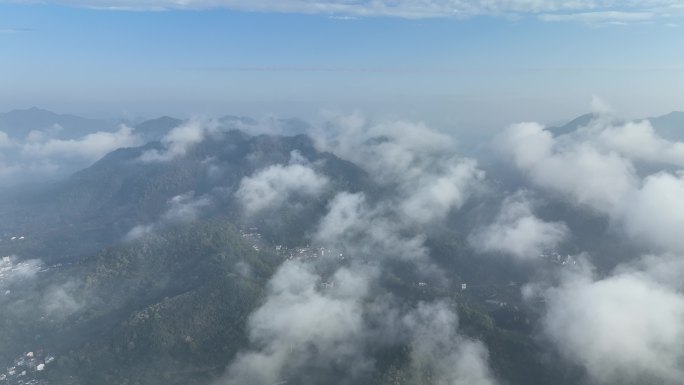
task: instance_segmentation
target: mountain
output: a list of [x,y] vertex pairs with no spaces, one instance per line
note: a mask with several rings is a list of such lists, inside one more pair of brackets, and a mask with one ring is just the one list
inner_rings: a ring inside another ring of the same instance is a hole
[[580,116],[561,126],[556,126],[545,128],[549,131],[555,136],[565,135],[573,132],[580,128],[585,126],[589,124],[595,117],[595,115],[590,113],[591,114],[585,114]]
[[183,120],[165,116],[159,118],[145,121],[136,125],[135,126],[135,133],[141,137],[145,142],[158,141],[162,139],[169,131],[183,123]]
[[[346,189],[350,191],[371,190],[372,183],[362,169],[329,153],[316,151],[310,138],[303,135],[289,137],[264,135],[250,136],[238,130],[231,130],[212,140],[207,140],[188,149],[186,154],[167,161],[143,162],[140,157],[148,151],[163,151],[162,143],[152,142],[140,147],[119,149],[109,154],[91,166],[62,181],[45,186],[35,190],[5,195],[0,201],[0,216],[13,219],[0,223],[0,233],[19,232],[32,235],[32,250],[25,242],[20,251],[0,242],[0,254],[6,255],[20,252],[28,257],[34,256],[49,260],[74,258],[107,245],[119,242],[134,226],[157,221],[168,209],[170,199],[186,194],[211,196],[216,206],[216,212],[238,216],[232,197],[243,177],[270,165],[289,163],[293,150],[313,164],[320,173],[330,178],[336,190]],[[305,202],[311,210],[322,212],[324,208],[319,201]],[[305,232],[306,227],[288,226],[281,224],[292,231],[298,228]],[[283,233],[274,229],[272,233]]]
[[666,139],[676,141],[684,142],[684,112],[676,111],[665,115],[648,119],[659,134]]
[[[0,368],[26,361],[26,352],[34,352],[42,358],[57,357],[46,372],[30,372],[25,380],[44,380],[51,384],[209,384],[221,375],[237,354],[250,346],[247,324],[250,315],[263,304],[271,276],[291,252],[278,253],[275,244],[291,248],[292,252],[306,250],[307,234],[327,211],[326,204],[339,191],[364,192],[369,200],[382,199],[382,191],[362,168],[331,153],[318,151],[309,136],[249,135],[239,130],[224,130],[168,158],[145,161],[145,154],[162,154],[170,149],[156,140],[140,147],[119,149],[62,181],[0,199],[0,255],[17,256],[1,262],[18,265],[2,271],[21,271],[21,280],[5,282],[0,278],[0,308],[8,310],[0,313]],[[576,377],[555,356],[545,356],[532,339],[529,318],[535,316],[516,307],[489,306],[494,287],[505,296],[518,297],[520,288],[508,284],[496,286],[487,283],[516,278],[515,268],[503,268],[499,259],[473,258],[463,236],[451,231],[428,238],[425,243],[435,263],[450,277],[479,283],[484,289],[468,295],[447,288],[419,286],[416,269],[402,260],[382,267],[376,288],[410,306],[446,298],[458,308],[460,329],[470,338],[486,341],[496,373],[514,384],[576,383]],[[243,179],[270,167],[281,167],[302,161],[331,182],[321,198],[291,198],[290,204],[255,219],[244,218],[234,195]],[[414,378],[406,343],[391,345],[372,352],[371,360],[377,369],[366,382],[377,385],[431,383],[428,371],[420,381]],[[168,219],[170,210],[176,203],[187,204],[175,212],[188,216],[184,220]],[[199,216],[187,214],[194,201],[206,208]],[[178,121],[165,117],[150,127],[170,127]],[[147,230],[130,239],[126,236],[137,226]]]
[[[644,119],[649,121],[660,136],[668,140],[675,141],[684,141],[684,112],[675,111],[665,115]],[[555,136],[565,135],[573,132],[580,128],[588,125],[596,116],[590,113],[582,115],[561,126],[554,126],[545,128]]]
[[58,139],[73,139],[81,137],[88,134],[100,131],[116,131],[116,125],[106,121],[93,119],[89,119],[67,114],[59,114],[34,107],[29,109],[19,110],[14,110],[6,113],[0,114],[0,130],[6,133],[9,137],[19,139],[24,139],[33,131],[46,133],[51,137]]

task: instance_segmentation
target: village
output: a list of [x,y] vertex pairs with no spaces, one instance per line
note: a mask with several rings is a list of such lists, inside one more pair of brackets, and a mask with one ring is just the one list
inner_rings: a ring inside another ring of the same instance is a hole
[[272,247],[274,252],[284,259],[293,260],[308,260],[323,257],[333,257],[341,260],[345,259],[344,253],[340,250],[322,247],[316,247],[309,244],[301,247],[290,247],[283,245],[270,246],[262,239],[262,235],[259,231],[257,227],[250,227],[246,229],[240,229],[240,233],[241,237],[250,243],[255,251],[261,251],[268,247]]
[[[12,256],[5,256],[0,259],[0,287],[4,288],[4,284],[9,283],[9,280],[17,277],[17,275],[22,276],[30,275],[41,271],[41,266],[30,261],[18,261],[16,257]],[[3,293],[8,296],[11,292],[7,288]]]
[[55,361],[55,357],[51,355],[43,350],[37,350],[24,353],[13,361],[13,366],[7,367],[4,372],[0,373],[0,385],[50,385],[47,381],[39,378],[41,374],[47,370],[49,366]]
[[563,266],[572,265],[576,265],[577,263],[576,257],[569,254],[563,255],[556,250],[549,249],[543,251],[539,254],[539,258],[545,260],[550,263]]

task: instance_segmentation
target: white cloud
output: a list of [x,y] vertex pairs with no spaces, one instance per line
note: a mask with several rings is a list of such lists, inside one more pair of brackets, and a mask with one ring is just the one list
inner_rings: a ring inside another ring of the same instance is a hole
[[343,268],[337,271],[331,279],[335,286],[325,290],[320,289],[321,278],[310,266],[303,263],[287,261],[280,268],[269,283],[269,294],[265,303],[251,315],[248,323],[250,340],[258,349],[240,353],[229,367],[222,384],[274,384],[285,380],[290,376],[297,376],[297,369],[305,366],[313,377],[314,368],[326,368],[333,364],[344,369],[345,376],[351,384],[357,373],[365,370],[370,364],[363,354],[364,338],[363,299],[368,293],[368,277],[361,272],[353,272]]
[[671,251],[684,252],[684,238],[681,233],[684,228],[684,175],[677,176],[666,173],[660,173],[650,176],[645,179],[642,187],[629,195],[622,215],[625,228],[627,233],[632,236],[646,241],[662,251]]
[[678,292],[653,280],[640,272],[623,273],[596,280],[587,272],[569,276],[561,286],[550,290],[546,293],[548,308],[543,320],[544,331],[564,355],[586,368],[590,376],[601,383],[614,383],[637,384],[653,381],[664,384],[679,384],[683,375],[682,368],[684,364],[684,346],[680,343],[684,335],[684,297]]
[[170,199],[168,203],[169,208],[163,215],[162,220],[166,222],[177,223],[188,222],[196,220],[200,214],[201,210],[211,205],[211,199],[207,196],[195,197],[194,192],[178,195]]
[[9,147],[13,145],[13,143],[9,137],[5,132],[1,131],[0,132],[0,148],[5,148]]
[[672,142],[664,139],[657,134],[648,120],[633,122],[627,122],[623,124],[599,128],[598,139],[602,145],[619,152],[625,156],[635,160],[656,163],[670,164],[675,166],[684,167],[684,143],[680,142]]
[[339,194],[329,203],[328,212],[322,219],[313,238],[317,243],[325,245],[333,245],[345,248],[356,258],[367,258],[371,257],[375,259],[392,258],[418,261],[422,261],[428,255],[424,245],[424,235],[404,236],[399,222],[392,220],[391,206],[382,205],[377,207],[369,206],[363,193],[352,194],[345,192]]
[[207,136],[214,134],[218,131],[217,125],[215,121],[209,121],[191,120],[181,125],[174,128],[166,135],[162,138],[161,142],[164,148],[160,151],[155,149],[146,151],[141,155],[140,160],[144,162],[166,162],[185,155],[191,147],[204,141]]
[[484,173],[478,169],[476,161],[465,160],[450,165],[440,174],[424,175],[413,180],[414,188],[402,202],[400,208],[405,217],[414,222],[424,224],[443,219],[449,214],[452,209],[462,207],[470,194],[473,186],[484,177]]
[[22,151],[27,155],[33,157],[52,157],[79,158],[93,161],[116,149],[123,147],[130,147],[139,145],[143,142],[133,132],[133,128],[123,125],[115,132],[99,132],[86,135],[78,139],[65,140],[55,139],[50,139],[45,142],[37,142],[33,141],[26,144],[22,147]]
[[243,178],[235,195],[241,203],[247,215],[253,215],[268,209],[279,207],[293,197],[298,195],[310,197],[315,197],[324,192],[329,183],[328,178],[319,174],[307,165],[294,163],[287,165],[276,165],[270,166],[248,177]]
[[591,24],[615,24],[650,21],[658,17],[657,13],[650,12],[643,12],[635,11],[631,12],[619,11],[596,11],[592,12],[563,13],[551,14],[543,14],[540,16],[541,20],[546,21],[553,22],[557,21],[576,22]]
[[45,266],[41,260],[34,259],[21,261],[15,256],[7,256],[0,258],[0,287],[17,283],[19,283],[24,280],[29,280],[35,278],[36,274]]
[[453,210],[460,209],[484,177],[484,172],[479,169],[476,160],[457,156],[456,142],[451,136],[433,129],[422,123],[415,123],[403,121],[392,121],[375,124],[367,121],[359,115],[336,116],[332,124],[314,136],[319,149],[332,152],[341,157],[352,161],[368,172],[377,183],[389,186],[396,193],[392,204],[400,210],[400,219],[411,224],[425,224],[443,219]]
[[404,317],[403,322],[411,336],[411,352],[412,368],[415,373],[431,373],[430,383],[440,384],[471,385],[492,385],[497,383],[489,367],[487,348],[480,342],[468,339],[458,333],[458,318],[446,303],[438,302],[434,303],[419,303],[418,307]]
[[178,195],[168,200],[167,205],[168,207],[166,211],[156,223],[137,225],[130,230],[124,238],[125,241],[131,241],[170,225],[195,221],[201,214],[203,210],[212,205],[212,201],[210,197],[205,195],[196,197],[194,192],[189,192],[184,194]]
[[497,139],[497,146],[512,157],[517,167],[526,172],[534,184],[571,199],[579,204],[591,207],[601,212],[612,213],[619,209],[625,196],[636,187],[638,181],[632,163],[615,152],[600,151],[592,142],[565,143],[556,139],[538,123],[520,123],[508,127]]
[[667,141],[658,135],[648,121],[617,123],[611,117],[599,115],[585,127],[581,127],[575,132],[555,138],[538,123],[522,123],[508,127],[497,139],[498,147],[514,160],[515,165],[527,174],[533,184],[563,197],[576,204],[589,207],[609,217],[613,222],[622,226],[628,235],[640,240],[661,251],[684,251],[684,242],[675,230],[684,226],[684,208],[679,197],[684,196],[684,184],[682,175],[669,172],[661,172],[641,178],[636,171],[635,164],[660,165],[684,167],[684,143]]
[[117,131],[111,132],[104,131],[96,132],[73,139],[57,139],[54,134],[63,128],[58,125],[43,130],[34,130],[30,132],[25,140],[8,137],[4,132],[0,132],[0,185],[0,189],[28,181],[47,180],[64,176],[69,173],[88,166],[108,153],[119,148],[136,146],[142,144],[141,139],[135,135],[132,128],[122,125]]
[[532,204],[526,193],[518,193],[503,202],[501,209],[493,223],[474,232],[469,238],[469,242],[478,250],[484,252],[498,252],[510,254],[521,259],[536,259],[544,249],[554,248],[567,238],[569,231],[565,223],[555,222],[545,222],[535,216],[532,210]]
[[533,15],[548,21],[563,21],[568,20],[586,22],[623,21],[640,21],[669,16],[679,11],[675,0],[652,0],[648,1],[628,0],[580,0],[576,1],[542,0],[406,0],[399,1],[387,0],[363,0],[359,1],[333,0],[266,0],[257,2],[244,0],[144,0],[140,1],[120,0],[47,0],[48,3],[103,9],[143,10],[198,9],[223,8],[245,11],[320,14],[351,17],[384,16],[407,18],[465,18],[482,15],[497,16],[516,16]]
[[[543,322],[543,331],[565,357],[586,368],[588,374],[594,382],[633,384],[651,383],[680,384],[684,365],[684,348],[680,342],[684,336],[684,299],[681,275],[684,271],[684,243],[680,234],[684,225],[684,174],[671,171],[645,171],[664,166],[670,169],[683,166],[684,144],[662,139],[648,121],[621,122],[612,117],[606,106],[598,105],[592,122],[574,132],[555,137],[536,123],[525,123],[508,127],[497,140],[498,147],[511,158],[516,166],[526,174],[534,185],[560,196],[577,205],[589,207],[609,218],[614,230],[622,229],[626,236],[667,255],[646,257],[637,262],[627,263],[598,278],[582,260],[581,270],[565,274],[559,285],[541,290],[546,306]],[[525,293],[535,292],[529,286]]]
[[83,296],[82,286],[73,281],[69,281],[58,285],[53,285],[46,290],[43,296],[41,304],[42,309],[50,316],[63,318],[75,313],[82,309],[85,305],[85,300],[79,297]]
[[[426,305],[408,315],[405,308],[392,302],[390,294],[384,295],[377,274],[387,262],[401,260],[414,266],[417,274],[426,277],[436,286],[446,278],[434,269],[425,246],[425,224],[438,224],[452,211],[461,207],[472,193],[483,176],[475,161],[455,156],[455,143],[451,137],[421,124],[397,121],[371,125],[358,115],[339,117],[314,136],[318,148],[354,162],[368,172],[384,193],[381,200],[367,197],[364,193],[340,192],[328,201],[327,210],[310,237],[315,245],[341,251],[346,263],[330,274],[331,261],[337,259],[337,253],[308,261],[286,261],[270,281],[268,295],[263,304],[250,318],[249,327],[252,348],[238,355],[229,367],[222,384],[272,384],[284,381],[296,383],[330,383],[331,366],[345,373],[344,379],[334,376],[336,383],[368,383],[366,375],[373,372],[373,353],[382,345],[406,344],[413,349],[411,370],[431,369],[442,383],[493,384],[484,344],[459,336],[456,314],[442,304]],[[248,212],[257,212],[282,205],[291,194],[318,195],[325,185],[301,156],[292,156],[291,164],[271,166],[243,179],[236,195]],[[323,281],[334,284],[321,287]]]

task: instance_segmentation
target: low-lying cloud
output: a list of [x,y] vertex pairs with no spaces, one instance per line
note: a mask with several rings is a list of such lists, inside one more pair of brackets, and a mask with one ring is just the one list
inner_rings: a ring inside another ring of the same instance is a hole
[[676,290],[655,280],[646,273],[639,271],[620,272],[604,278],[596,278],[586,269],[580,272],[568,274],[560,286],[548,290],[545,294],[548,306],[543,322],[544,332],[567,358],[585,367],[591,377],[601,383],[615,383],[638,384],[654,381],[665,384],[676,384],[681,382],[684,359],[684,348],[680,342],[684,336],[684,295]]
[[540,219],[533,213],[531,200],[528,193],[520,192],[505,199],[498,214],[493,222],[473,232],[469,238],[470,244],[481,252],[492,252],[509,254],[522,260],[536,259],[546,249],[553,249],[560,245],[569,235],[569,228],[563,222],[547,222]]
[[[429,224],[442,223],[449,213],[462,207],[475,192],[483,174],[475,161],[455,156],[453,139],[424,125],[405,122],[369,123],[359,116],[340,117],[314,136],[318,148],[354,162],[368,172],[378,186],[386,192],[381,199],[372,198],[361,192],[339,191],[335,194],[321,197],[327,200],[326,211],[310,233],[313,246],[340,250],[343,264],[335,252],[307,261],[285,261],[269,282],[269,293],[262,306],[253,313],[248,324],[252,348],[237,355],[220,383],[231,384],[272,384],[287,381],[305,384],[328,383],[365,383],[375,368],[373,352],[403,344],[411,350],[411,361],[406,369],[411,377],[419,378],[427,370],[443,383],[495,384],[489,368],[486,346],[461,336],[453,306],[444,302],[424,303],[416,308],[408,307],[383,289],[379,278],[384,266],[397,260],[415,266],[416,274],[446,279],[435,271],[425,244]],[[290,191],[319,193],[325,186],[321,178],[299,160],[286,165],[270,166],[242,179],[237,195],[248,212],[272,212],[291,195]]]
[[535,186],[578,205],[603,214],[625,229],[626,233],[661,251],[684,251],[684,242],[671,230],[683,224],[684,216],[679,198],[684,191],[681,173],[661,171],[645,176],[638,174],[636,166],[641,164],[678,166],[684,147],[684,143],[668,141],[657,135],[648,122],[615,123],[610,116],[598,115],[585,127],[581,127],[575,132],[557,137],[537,123],[523,123],[510,126],[497,139],[497,145],[529,179]]
[[137,146],[142,144],[142,140],[137,136],[132,128],[122,124],[117,131],[110,132],[104,131],[96,132],[74,139],[60,139],[55,137],[55,130],[61,130],[58,126],[43,130],[34,130],[25,138],[13,138],[0,131],[0,178],[1,187],[6,187],[29,181],[42,180],[64,176],[69,173],[88,166],[110,152],[119,148]]
[[29,142],[22,147],[22,152],[29,156],[42,158],[47,157],[77,158],[94,161],[100,158],[113,150],[124,147],[134,147],[142,144],[142,140],[134,134],[134,129],[128,126],[122,125],[117,132],[99,132],[86,135],[78,139],[49,139],[43,142],[38,141],[42,139],[36,135],[30,138]]
[[322,194],[330,182],[327,177],[316,172],[307,162],[303,162],[301,156],[296,152],[291,155],[292,161],[287,165],[273,165],[258,171],[250,176],[243,178],[235,195],[238,200],[242,205],[247,215],[255,215],[267,209],[277,208],[296,197],[314,198]]
[[203,211],[213,204],[212,199],[208,196],[204,195],[196,197],[194,192],[187,193],[175,196],[167,202],[167,209],[157,222],[138,225],[131,229],[124,238],[125,241],[131,241],[168,226],[195,221],[202,215]]
[[174,128],[160,140],[163,147],[161,150],[153,149],[148,150],[140,156],[140,160],[144,162],[166,162],[184,156],[191,147],[204,141],[210,135],[218,133],[218,123],[212,120],[206,121],[195,119],[186,122]]
[[583,210],[588,209],[609,219],[612,231],[631,241],[637,241],[656,253],[636,261],[625,260],[609,272],[597,273],[588,260],[576,256],[579,263],[563,273],[559,283],[549,285],[542,289],[533,285],[527,286],[524,294],[542,296],[545,305],[541,323],[543,333],[565,358],[585,368],[591,381],[602,384],[616,383],[631,384],[655,383],[679,384],[683,375],[684,351],[680,342],[684,336],[684,293],[680,277],[684,270],[684,261],[681,257],[684,247],[679,229],[684,228],[684,176],[677,169],[683,166],[684,144],[663,139],[648,121],[621,121],[604,108],[594,115],[589,123],[573,132],[555,135],[537,123],[523,123],[508,127],[497,139],[498,148],[527,178],[534,187],[549,193],[552,199],[562,199]]

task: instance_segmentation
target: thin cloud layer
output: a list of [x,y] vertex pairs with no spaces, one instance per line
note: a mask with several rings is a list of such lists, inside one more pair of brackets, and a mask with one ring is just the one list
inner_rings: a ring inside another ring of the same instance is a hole
[[138,225],[131,229],[124,238],[125,241],[133,241],[143,236],[168,226],[176,224],[191,222],[199,218],[203,211],[213,203],[210,197],[205,195],[196,197],[194,192],[187,193],[175,196],[167,202],[167,210],[157,222]]
[[29,137],[29,142],[22,147],[22,152],[31,157],[46,157],[79,158],[94,161],[100,158],[113,150],[124,147],[134,147],[142,144],[142,140],[134,134],[134,129],[128,126],[122,125],[117,132],[98,132],[86,135],[79,139],[71,140],[50,139],[43,142],[36,142],[43,137],[40,133],[33,131]]
[[[187,1],[167,0],[146,0],[142,1],[116,0],[95,1],[89,0],[52,0],[47,3],[102,9],[131,10],[156,10],[224,8],[242,11],[317,14],[325,14],[337,17],[351,17],[384,16],[414,19],[425,18],[465,18],[484,15],[504,17],[534,15],[546,21],[576,21],[593,23],[598,22],[640,22],[669,17],[681,13],[681,8],[678,2],[673,0],[628,1],[608,0],[583,0],[579,1],[539,0],[535,1],[517,0],[497,0],[493,1],[479,0],[407,0],[399,1],[383,0],[375,1],[367,0],[350,2],[341,0],[268,0],[259,2],[240,0],[191,0]],[[19,1],[27,4],[33,1]]]
[[11,137],[0,130],[0,189],[28,181],[45,180],[62,176],[88,166],[110,152],[123,147],[134,147],[142,144],[142,139],[136,135],[132,128],[122,124],[117,131],[110,132],[106,131],[95,132],[73,139],[60,139],[56,137],[63,128],[57,124],[49,128],[41,130],[32,130],[25,138]]
[[363,299],[369,292],[368,279],[363,272],[340,269],[331,279],[331,287],[327,290],[320,290],[321,277],[308,264],[287,261],[278,271],[269,283],[269,295],[263,306],[249,317],[250,341],[261,349],[240,354],[230,366],[224,384],[273,384],[281,382],[291,376],[297,376],[297,368],[310,367],[309,380],[305,374],[301,383],[315,383],[315,368],[335,365],[345,369],[346,383],[351,384],[359,373],[369,368],[363,353],[364,322],[363,317]]

